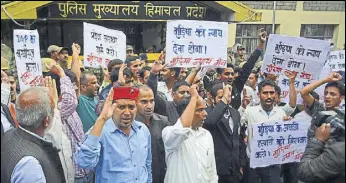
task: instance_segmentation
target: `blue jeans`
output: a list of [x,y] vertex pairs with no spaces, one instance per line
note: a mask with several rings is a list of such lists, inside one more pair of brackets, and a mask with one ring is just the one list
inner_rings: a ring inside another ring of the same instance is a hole
[[90,172],[89,174],[84,177],[80,178],[75,178],[75,179],[74,183],[93,183],[94,181],[94,172]]
[[279,183],[281,182],[280,177],[280,171],[281,173],[280,166],[278,165],[273,165],[271,166],[258,168],[252,169],[254,168],[250,168],[249,175],[249,183]]

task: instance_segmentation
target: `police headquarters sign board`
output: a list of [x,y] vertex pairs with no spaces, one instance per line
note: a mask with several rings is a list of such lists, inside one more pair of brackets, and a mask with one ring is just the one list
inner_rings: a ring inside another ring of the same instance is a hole
[[110,61],[110,60],[117,59],[126,60],[126,36],[123,32],[106,28],[101,26],[87,23],[83,22],[84,40],[84,67],[90,67],[99,68],[100,64],[105,69]]
[[93,19],[100,20],[120,19],[129,20],[131,19],[136,20],[144,20],[149,21],[182,19],[189,20],[199,20],[220,21],[221,13],[201,5],[197,2],[187,1],[55,1],[46,8],[45,7],[38,9],[38,16],[41,18],[60,19],[78,19],[89,20]]
[[228,23],[224,22],[198,21],[186,20],[173,20],[167,22],[166,43],[166,62],[168,63],[168,67],[194,67],[200,62],[202,67],[226,67],[227,63],[228,30]]
[[306,118],[298,118],[287,121],[276,121],[261,123],[257,123],[253,124],[253,137],[250,142],[251,151],[250,158],[250,168],[265,167],[270,165],[290,163],[291,162],[299,162],[305,150],[308,138],[307,135],[307,131],[310,125]]

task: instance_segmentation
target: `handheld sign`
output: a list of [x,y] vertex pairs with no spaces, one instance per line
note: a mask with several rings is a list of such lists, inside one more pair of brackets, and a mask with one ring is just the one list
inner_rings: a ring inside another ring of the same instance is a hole
[[19,82],[20,87],[22,91],[31,86],[37,86],[43,82],[42,67],[41,60],[39,42],[39,36],[37,30],[21,30],[15,29],[13,37],[14,53],[15,57],[18,76]]
[[109,62],[114,59],[120,59],[124,61],[126,58],[126,36],[123,32],[106,28],[98,25],[90,24],[85,22],[83,23],[84,35],[84,66],[87,67],[99,68],[100,64],[103,68],[107,68]]
[[224,22],[201,21],[181,20],[172,20],[167,22],[166,45],[166,62],[168,63],[168,67],[195,67],[199,63],[201,63],[201,67],[225,68],[227,64],[228,29],[228,23]]
[[279,75],[279,79],[278,84],[282,91],[281,96],[283,98],[282,102],[289,102],[289,79],[283,74],[287,70],[297,72],[297,76],[294,83],[295,87],[298,92],[304,87],[312,82],[318,78],[321,72],[330,51],[330,47],[328,42],[324,40],[310,39],[298,37],[294,37],[272,34],[269,37],[269,39],[264,57],[264,60],[262,68],[262,72],[272,74]]
[[306,145],[308,140],[307,133],[310,123],[306,118],[299,118],[286,121],[276,121],[261,123],[257,123],[253,124],[253,137],[250,142],[251,151],[250,156],[250,168],[265,167],[270,165],[290,163],[291,162],[299,162],[305,150]]

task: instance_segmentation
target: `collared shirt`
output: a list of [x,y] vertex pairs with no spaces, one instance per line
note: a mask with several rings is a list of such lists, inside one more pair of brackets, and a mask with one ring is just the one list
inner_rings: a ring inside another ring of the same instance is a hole
[[82,95],[80,95],[78,100],[78,104],[76,110],[83,124],[83,128],[84,132],[87,132],[94,124],[98,117],[95,112],[95,109],[98,102],[98,100],[96,97],[92,97],[92,98]]
[[[42,167],[36,158],[32,156],[25,156],[17,163],[12,172],[11,179],[11,183],[46,183],[46,180]],[[35,136],[35,137],[48,142],[45,138],[39,136],[19,126],[18,128],[19,128],[28,133],[31,135]]]
[[[241,123],[242,125],[246,124],[247,126],[248,142],[250,142],[253,136],[253,124],[258,123],[263,123],[270,122],[276,120],[283,120],[284,116],[286,116],[286,113],[280,108],[276,106],[273,107],[272,111],[270,111],[269,116],[263,109],[261,105],[257,105],[259,106],[253,106],[247,107],[244,113],[241,118]],[[250,146],[248,144],[247,151],[248,156],[249,156],[251,151]]]
[[[78,105],[76,94],[73,86],[69,77],[65,76],[60,79],[60,85],[61,91],[62,101],[58,103],[59,109],[60,109],[61,117],[62,122],[66,129],[66,133],[71,143],[72,154],[76,151],[76,145],[83,140],[84,134],[82,122],[76,111],[77,103]],[[85,176],[91,171],[89,170],[79,168],[72,160],[73,164],[76,178],[80,178]]]
[[[154,113],[150,120],[149,129],[151,134],[152,166],[152,171],[153,183],[163,183],[165,174],[166,170],[165,155],[165,150],[162,138],[162,131],[166,126],[170,126],[170,122],[169,124],[168,119],[166,116],[162,116],[158,114]],[[136,115],[136,120],[142,122],[144,122],[142,118],[138,115]]]
[[1,107],[1,121],[3,128],[4,132],[8,131],[9,129],[13,128],[13,126],[7,118],[7,117],[4,111],[2,105]]
[[94,136],[90,134],[87,134],[83,143],[79,144],[74,157],[75,161],[80,167],[87,168],[95,168],[96,173],[96,178],[95,183],[121,183],[125,182],[140,183],[152,183],[151,165],[152,161],[151,150],[151,139],[149,129],[142,123],[137,121],[133,121],[129,137],[115,125],[117,124],[111,118],[105,122],[101,136]]
[[158,82],[158,88],[157,86],[158,91],[159,91],[165,94],[165,95],[167,99],[167,101],[173,101],[172,94],[172,90],[173,89],[169,90],[165,82]]
[[193,130],[190,128],[184,128],[179,118],[175,125],[166,127],[162,132],[162,137],[164,142],[166,154],[167,170],[165,178],[165,183],[218,183],[218,178],[216,168],[215,160],[213,139],[209,131],[208,131],[200,126],[197,131]]

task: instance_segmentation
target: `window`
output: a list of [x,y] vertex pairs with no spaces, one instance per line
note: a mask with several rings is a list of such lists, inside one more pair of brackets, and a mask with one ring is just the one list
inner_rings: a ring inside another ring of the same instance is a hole
[[236,28],[236,43],[240,43],[241,44],[245,47],[247,55],[248,54],[249,55],[257,48],[259,41],[259,36],[258,38],[259,30],[262,28],[264,28],[268,35],[271,33],[272,29],[272,25],[260,24],[238,24]]
[[303,37],[308,38],[325,40],[329,40],[333,38],[334,25],[313,25],[307,24],[301,26],[300,36]]

